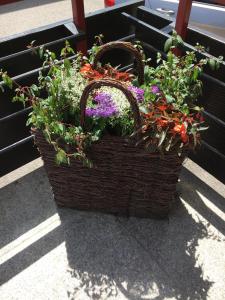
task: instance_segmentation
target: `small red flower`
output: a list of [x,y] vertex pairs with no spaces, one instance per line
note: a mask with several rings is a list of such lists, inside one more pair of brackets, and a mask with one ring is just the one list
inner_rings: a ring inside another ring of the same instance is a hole
[[161,126],[163,128],[167,126],[168,124],[168,120],[163,119],[159,118],[157,120],[157,125]]
[[204,119],[201,113],[197,113],[196,116],[197,120],[198,118],[200,122],[204,122]]
[[83,73],[89,72],[92,71],[92,68],[90,64],[85,64],[82,68],[81,66],[80,72]]
[[115,79],[123,81],[130,81],[131,77],[130,79],[130,74],[126,72],[117,72],[115,76]]
[[167,110],[168,106],[166,105],[162,105],[158,106],[158,108],[160,111],[164,111]]
[[175,134],[179,134],[181,137],[182,142],[186,143],[188,141],[188,137],[186,128],[184,124],[176,124],[172,130],[172,132],[175,136]]

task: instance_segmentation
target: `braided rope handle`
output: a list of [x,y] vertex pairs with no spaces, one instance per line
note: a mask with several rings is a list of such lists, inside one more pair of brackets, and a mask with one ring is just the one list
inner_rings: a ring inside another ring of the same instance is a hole
[[83,129],[85,126],[85,116],[87,101],[89,96],[92,91],[98,89],[103,86],[115,87],[116,88],[123,92],[124,96],[125,95],[129,102],[132,110],[135,123],[135,128],[138,129],[141,127],[141,119],[140,112],[138,107],[137,102],[131,91],[127,89],[127,87],[125,84],[113,79],[103,79],[99,80],[94,80],[89,83],[85,88],[82,94],[80,101],[80,113],[81,111],[80,119],[80,123]]
[[118,41],[113,41],[115,42],[110,42],[100,46],[99,50],[96,54],[94,58],[93,64],[93,68],[96,69],[97,69],[97,65],[102,56],[107,52],[113,49],[122,49],[129,52],[133,54],[136,60],[137,64],[138,80],[140,85],[142,85],[144,82],[144,68],[143,57],[141,53],[134,47],[132,43],[128,42]]

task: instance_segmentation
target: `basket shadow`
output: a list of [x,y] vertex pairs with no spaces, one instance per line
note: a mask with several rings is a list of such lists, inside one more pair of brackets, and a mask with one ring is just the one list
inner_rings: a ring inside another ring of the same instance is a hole
[[216,190],[220,189],[218,187],[212,188],[206,183],[191,172],[187,168],[183,168],[181,174],[180,178],[181,182],[178,186],[179,193],[181,194],[183,199],[195,210],[221,233],[225,236],[225,221],[224,217],[225,211],[225,200],[223,196],[216,191]]
[[195,221],[183,204],[179,202],[174,213],[172,213],[169,219],[164,220],[140,219],[133,218],[127,219],[93,213],[77,213],[73,210],[67,209],[59,209],[60,218],[65,230],[66,247],[71,276],[74,282],[68,290],[68,299],[114,299],[118,297],[134,300],[149,299],[163,299],[173,297],[177,299],[207,299],[207,292],[213,283],[203,278],[203,272],[201,266],[197,266],[196,248],[199,240],[207,236],[207,230],[203,224]]

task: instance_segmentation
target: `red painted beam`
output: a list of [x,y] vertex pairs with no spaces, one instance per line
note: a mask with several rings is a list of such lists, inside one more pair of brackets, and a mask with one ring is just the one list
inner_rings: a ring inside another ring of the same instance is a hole
[[222,6],[225,6],[225,0],[215,0],[215,4],[218,4]]
[[[71,0],[72,4],[72,9],[74,25],[75,24],[79,30],[86,31],[85,15],[84,8],[84,4],[83,0]],[[88,41],[84,40],[77,43],[77,50],[83,52],[81,53],[86,54],[87,50],[87,42]]]
[[192,0],[180,0],[179,3],[177,15],[175,29],[177,33],[181,36],[183,40],[185,40],[187,33],[187,29],[191,11],[192,5]]

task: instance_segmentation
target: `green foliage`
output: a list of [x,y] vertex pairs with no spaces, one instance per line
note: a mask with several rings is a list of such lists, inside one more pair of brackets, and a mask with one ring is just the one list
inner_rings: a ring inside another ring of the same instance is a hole
[[178,109],[184,113],[189,114],[189,109],[194,107],[196,101],[202,92],[202,83],[200,79],[204,66],[209,63],[213,69],[217,69],[221,61],[221,58],[218,59],[206,58],[198,60],[196,51],[188,51],[181,57],[176,56],[173,52],[174,47],[183,43],[182,39],[178,35],[174,33],[171,38],[168,39],[165,44],[165,51],[168,51],[166,60],[162,60],[161,54],[158,54],[157,59],[158,66],[155,68],[147,66],[145,68],[145,83],[142,87],[145,91],[145,100],[147,104],[150,100],[154,102],[157,98],[156,95],[152,94],[150,90],[150,86],[156,85],[160,87],[160,89],[166,97],[167,103],[171,103]]
[[[4,71],[0,69],[0,78],[2,78],[2,80],[7,87],[11,89],[12,89],[13,85],[13,83],[12,79],[8,76],[7,72],[2,72]],[[4,89],[2,85],[0,85],[1,90],[4,92]]]
[[[88,148],[93,142],[97,142],[105,132],[121,136],[138,135],[139,139],[137,144],[143,144],[151,151],[169,151],[175,147],[179,153],[187,141],[195,146],[199,141],[199,132],[206,129],[201,117],[201,109],[196,102],[202,91],[202,83],[200,79],[204,67],[207,63],[212,69],[217,70],[222,61],[222,57],[216,58],[211,57],[198,60],[195,51],[186,52],[185,56],[177,57],[174,53],[174,48],[183,44],[182,39],[175,33],[166,41],[164,50],[168,52],[165,60],[161,54],[157,54],[157,67],[149,66],[150,59],[146,59],[140,42],[136,42],[135,46],[142,54],[145,65],[144,74],[144,84],[140,87],[136,77],[127,77],[124,83],[144,90],[144,100],[138,103],[141,113],[143,126],[137,132],[133,133],[134,123],[129,103],[123,93],[114,88],[105,87],[100,90],[109,94],[116,100],[117,107],[121,110],[119,114],[110,118],[92,117],[86,117],[86,124],[85,131],[80,125],[80,98],[87,83],[96,77],[85,77],[81,71],[82,67],[91,65],[102,41],[102,35],[96,37],[96,41],[89,53],[88,57],[83,57],[80,52],[75,55],[74,51],[67,41],[62,49],[59,60],[54,53],[43,47],[34,47],[34,41],[27,47],[34,50],[43,60],[43,69],[39,72],[38,84],[33,84],[29,87],[20,85],[11,79],[7,72],[0,71],[0,77],[5,85],[11,89],[15,86],[15,95],[12,101],[19,101],[25,106],[32,106],[33,110],[29,115],[27,124],[41,130],[48,142],[52,144],[56,152],[56,164],[70,164],[70,159],[79,159],[88,167],[93,166],[86,155]],[[109,77],[113,74],[117,74],[117,70],[108,65],[101,67],[103,74],[107,73]],[[93,91],[88,100],[88,107],[94,107],[93,98],[97,91]],[[197,52],[205,51],[202,47],[197,45]],[[72,55],[76,57],[72,60],[68,57]],[[154,87],[160,91],[153,92]],[[95,70],[98,75],[102,75]],[[93,76],[97,74],[93,72]]]

